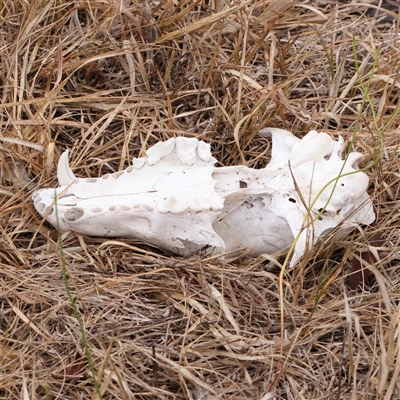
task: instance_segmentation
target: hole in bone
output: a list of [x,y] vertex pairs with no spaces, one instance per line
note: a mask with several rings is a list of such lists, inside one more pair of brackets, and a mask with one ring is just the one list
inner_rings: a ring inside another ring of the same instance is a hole
[[131,208],[131,207],[123,205],[120,206],[121,210],[126,211],[130,210]]
[[346,185],[344,183],[340,183],[340,186],[343,187]]
[[108,179],[110,176],[110,174],[106,174],[102,176],[102,179]]
[[109,207],[109,211],[115,211],[116,210],[116,206],[114,205]]
[[254,204],[248,201],[244,201],[243,206],[247,208],[248,209],[250,209],[254,207]]
[[338,127],[338,121],[335,119],[331,118],[330,120],[329,118],[328,124],[328,128],[333,129],[337,129]]
[[100,212],[103,210],[99,207],[94,207],[96,208],[92,208],[91,211],[95,213]]
[[327,212],[326,208],[325,211],[323,208],[319,208],[317,211],[318,213],[322,213],[323,214],[319,216],[318,219],[318,220],[322,220],[322,218],[323,220],[322,215],[326,213]]
[[64,217],[66,221],[71,222],[77,221],[79,219],[84,215],[84,210],[80,208],[75,207],[70,209],[65,213]]
[[239,188],[247,188],[248,185],[247,184],[245,181],[239,180]]
[[133,171],[134,170],[134,166],[131,166],[127,168],[126,171],[127,172],[129,173]]
[[45,205],[44,203],[40,202],[37,205],[36,203],[36,207],[39,212],[39,213],[43,213],[43,210],[44,212],[46,206]]
[[86,179],[86,182],[90,183],[94,183],[98,181],[97,180],[96,178],[90,178]]
[[115,179],[119,178],[120,176],[124,174],[125,171],[118,171],[120,172],[113,173],[111,176]]
[[327,155],[323,158],[328,161],[329,161],[331,157],[331,155]]
[[296,203],[296,200],[295,199],[290,197],[288,200],[293,203]]

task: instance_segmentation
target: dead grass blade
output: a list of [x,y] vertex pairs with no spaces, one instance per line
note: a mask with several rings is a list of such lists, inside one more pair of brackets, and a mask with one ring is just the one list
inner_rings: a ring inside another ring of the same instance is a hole
[[[91,2],[6,0],[1,3],[0,147],[0,399],[30,398],[73,400],[80,398],[127,399],[280,399],[394,399],[400,397],[399,292],[400,288],[399,143],[400,62],[397,2],[302,1],[292,2],[201,0],[190,2],[177,1]],[[279,275],[284,253],[270,254],[254,259],[246,256],[223,260],[216,256],[184,258],[172,256],[146,244],[122,239],[92,238],[65,233],[62,238],[73,299],[82,318],[86,341],[99,382],[99,394],[88,369],[81,333],[72,312],[63,283],[55,230],[38,216],[31,201],[32,192],[40,187],[56,187],[56,165],[59,155],[68,147],[76,176],[95,177],[127,168],[133,157],[143,155],[147,148],[162,140],[181,135],[207,140],[221,165],[266,166],[270,152],[270,139],[257,136],[258,129],[269,126],[285,127],[300,136],[311,129],[322,130],[351,142],[365,156],[364,167],[369,165],[370,191],[377,215],[377,227],[362,227],[340,241],[331,237],[318,245],[300,267],[284,271],[279,290]],[[371,273],[363,290],[346,292],[346,279],[355,279],[347,260],[351,254],[361,255],[357,269],[367,268]],[[368,241],[378,230],[386,247]],[[372,163],[382,153],[380,163]]]

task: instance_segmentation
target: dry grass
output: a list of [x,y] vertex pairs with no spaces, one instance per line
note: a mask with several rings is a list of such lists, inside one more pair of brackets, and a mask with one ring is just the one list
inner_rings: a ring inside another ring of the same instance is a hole
[[[400,42],[397,7],[379,14],[372,4],[297,1],[292,6],[279,1],[270,8],[267,1],[128,1],[6,0],[1,6],[0,63],[1,96],[0,177],[0,395],[1,399],[100,399],[87,363],[83,337],[66,291],[56,230],[40,219],[30,197],[35,188],[56,186],[55,169],[60,152],[67,147],[71,150],[71,164],[77,176],[96,176],[128,167],[132,157],[142,154],[150,145],[175,135],[195,136],[210,142],[222,166],[245,162],[253,167],[266,165],[270,143],[256,132],[267,125],[287,128],[300,135],[313,128],[350,138],[357,128],[356,148],[366,154],[366,164],[379,154],[379,130],[383,131],[384,151],[381,161],[368,172],[378,219],[376,227],[363,229],[340,242],[323,244],[301,265],[285,273],[283,299],[279,295],[279,268],[266,258],[241,258],[224,263],[211,259],[170,257],[148,246],[127,241],[80,237],[70,232],[62,237],[71,291],[82,319],[87,344],[103,399],[400,399],[400,331],[399,318],[400,274],[398,269],[399,217],[399,136],[398,125]],[[366,240],[377,229],[386,241],[365,291],[352,293],[346,286],[349,256],[366,248]],[[354,35],[362,83],[368,86],[370,101],[362,109],[363,90],[355,69],[352,39]],[[283,336],[281,330],[280,299],[284,305]]]

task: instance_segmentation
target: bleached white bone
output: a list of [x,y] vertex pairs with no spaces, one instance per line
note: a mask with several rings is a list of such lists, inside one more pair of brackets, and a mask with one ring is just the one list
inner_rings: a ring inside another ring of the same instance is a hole
[[70,167],[69,168],[68,151],[67,149],[61,156],[58,163],[57,170],[57,175],[58,181],[60,186],[64,186],[69,185],[76,182],[77,180]]
[[266,168],[257,170],[245,166],[215,167],[209,144],[192,138],[179,137],[160,142],[148,150],[145,157],[133,160],[133,165],[122,171],[97,178],[76,178],[68,164],[68,152],[62,153],[57,170],[60,187],[56,189],[42,189],[35,192],[33,198],[35,207],[50,223],[64,231],[69,230],[90,236],[123,237],[135,238],[185,256],[204,248],[217,253],[236,252],[244,249],[250,254],[256,256],[263,253],[272,253],[287,248],[298,236],[291,262],[293,266],[322,236],[339,226],[339,235],[343,235],[357,224],[371,224],[375,217],[367,191],[369,180],[366,174],[357,170],[362,154],[351,152],[346,161],[342,157],[344,143],[341,137],[335,142],[327,133],[312,131],[300,139],[283,129],[269,128],[260,131],[261,136],[272,136],[272,158]]

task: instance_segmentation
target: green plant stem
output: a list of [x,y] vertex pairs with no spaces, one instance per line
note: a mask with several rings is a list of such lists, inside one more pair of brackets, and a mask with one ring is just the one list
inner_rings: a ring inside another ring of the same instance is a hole
[[[280,309],[281,327],[281,339],[280,354],[283,355],[284,321],[283,281],[283,279],[289,259],[293,252],[297,242],[305,229],[312,227],[315,221],[322,215],[330,201],[336,188],[338,181],[340,178],[368,170],[378,163],[383,153],[384,147],[383,133],[385,129],[396,117],[400,111],[399,108],[389,121],[383,128],[379,129],[377,123],[376,116],[372,101],[369,95],[369,90],[376,65],[376,57],[372,67],[372,71],[369,77],[367,84],[365,85],[362,79],[358,64],[357,55],[357,48],[354,35],[353,36],[352,42],[353,46],[353,52],[356,72],[363,95],[359,113],[355,124],[350,147],[348,148],[344,162],[338,176],[329,181],[318,193],[314,200],[311,202],[310,206],[304,205],[307,211],[301,227],[290,247],[281,269],[279,276]],[[366,102],[370,106],[375,126],[379,136],[380,144],[379,152],[377,156],[372,162],[362,169],[344,174],[342,174],[344,168],[350,154],[353,149],[358,129]],[[311,214],[311,211],[316,202],[326,188],[333,183],[334,183],[331,193],[323,209],[314,218]],[[293,180],[295,178],[292,173]],[[294,187],[297,187],[296,182]]]
[[58,247],[60,255],[61,260],[63,280],[68,298],[75,315],[75,317],[78,323],[84,347],[85,354],[92,377],[94,383],[95,389],[98,395],[100,400],[102,400],[102,397],[99,383],[98,382],[94,368],[84,327],[82,318],[80,313],[76,305],[75,299],[72,294],[68,280],[69,280],[67,270],[65,256],[62,243],[62,238],[58,220],[57,199],[55,197],[55,207],[57,222],[57,227]]

